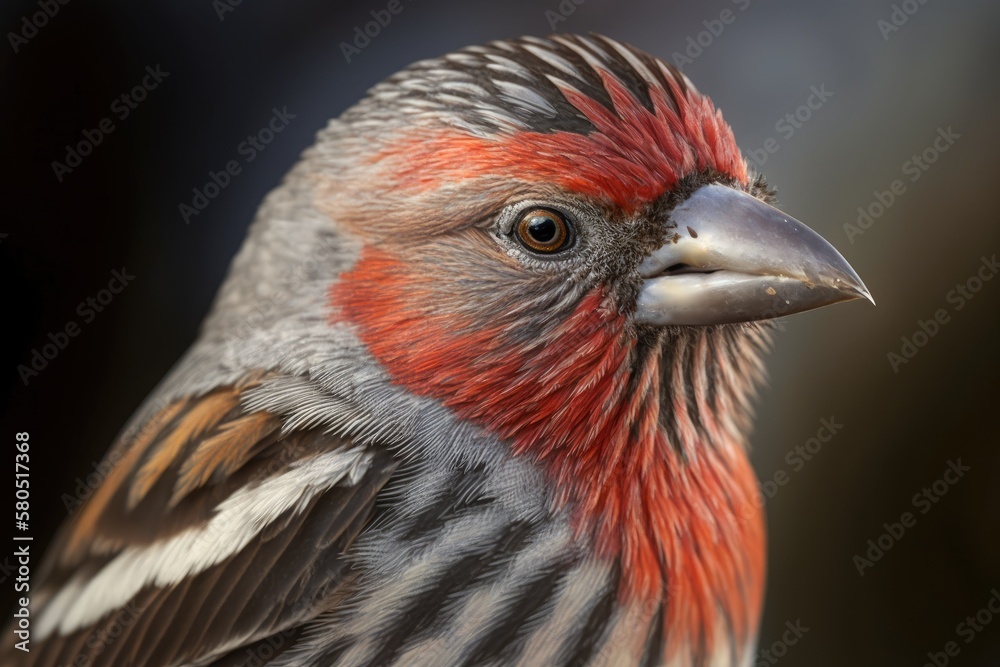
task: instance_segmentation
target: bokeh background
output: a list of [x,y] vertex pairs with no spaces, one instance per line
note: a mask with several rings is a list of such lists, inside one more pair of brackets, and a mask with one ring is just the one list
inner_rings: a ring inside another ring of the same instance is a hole
[[[675,62],[722,108],[745,152],[760,159],[766,140],[775,139],[761,168],[778,189],[782,207],[836,244],[870,286],[879,306],[856,302],[786,319],[776,341],[753,441],[753,462],[762,480],[783,480],[768,501],[770,572],[761,648],[780,640],[787,621],[810,629],[778,659],[785,665],[922,665],[953,640],[959,649],[948,665],[1000,665],[1000,615],[981,614],[977,626],[958,626],[985,607],[1000,584],[1000,452],[997,423],[1000,371],[1000,278],[984,282],[971,299],[948,295],[1000,251],[997,201],[1000,89],[1000,5],[992,1],[870,2],[559,0],[484,2],[402,0],[403,10],[348,62],[342,47],[387,2],[108,2],[67,3],[14,53],[10,34],[24,31],[23,18],[40,11],[35,2],[6,2],[0,12],[7,43],[1,47],[4,213],[0,222],[5,345],[3,438],[28,430],[32,437],[32,531],[38,551],[67,514],[65,504],[134,409],[189,345],[259,203],[323,126],[380,79],[415,60],[496,38],[561,31],[603,32]],[[231,159],[241,159],[237,146],[284,107],[296,118],[187,225],[177,209]],[[51,165],[107,116],[116,128],[59,183]],[[16,370],[72,320],[81,331],[26,385]],[[861,577],[855,560],[907,510],[917,521]],[[169,75],[123,120],[110,105],[157,65]],[[912,499],[959,460],[971,469],[922,515]],[[136,278],[89,322],[77,305],[100,292],[121,267]],[[888,359],[940,309],[949,317],[911,358],[894,368]],[[906,188],[861,234],[845,230],[898,178]],[[824,418],[843,425],[833,438],[801,465],[787,456],[816,436]],[[797,126],[783,119],[807,103],[813,86],[833,94],[814,110]],[[4,608],[14,599],[9,563],[0,555]],[[943,153],[933,149],[936,136],[949,130],[957,136]],[[905,163],[929,150],[926,171]]]

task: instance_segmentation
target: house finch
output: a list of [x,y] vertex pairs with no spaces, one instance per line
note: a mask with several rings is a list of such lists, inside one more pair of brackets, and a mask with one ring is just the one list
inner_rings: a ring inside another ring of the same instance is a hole
[[491,43],[415,64],[379,84],[327,128],[261,208],[195,344],[149,399],[108,454],[108,474],[51,547],[32,604],[30,654],[9,649],[3,663],[42,665],[749,665],[753,657],[764,583],[764,533],[756,482],[745,452],[752,397],[769,337],[763,320],[869,295],[861,280],[834,248],[807,227],[769,205],[773,192],[748,167],[719,111],[681,73],[658,59],[605,37],[562,35]]

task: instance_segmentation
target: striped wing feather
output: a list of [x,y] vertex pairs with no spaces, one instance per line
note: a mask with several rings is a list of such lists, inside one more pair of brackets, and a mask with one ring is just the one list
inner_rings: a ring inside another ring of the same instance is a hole
[[[244,651],[266,650],[269,656],[289,648],[304,622],[331,608],[352,588],[352,576],[343,554],[373,515],[375,498],[397,466],[387,451],[356,447],[352,443],[314,429],[282,432],[280,416],[261,411],[247,414],[241,408],[241,394],[257,383],[252,381],[167,405],[149,421],[132,442],[118,442],[108,458],[115,463],[99,487],[58,535],[40,574],[41,588],[34,598],[34,627],[44,635],[30,653],[9,657],[13,663],[38,666],[120,664],[149,666],[245,660]],[[215,537],[198,542],[190,536]]]

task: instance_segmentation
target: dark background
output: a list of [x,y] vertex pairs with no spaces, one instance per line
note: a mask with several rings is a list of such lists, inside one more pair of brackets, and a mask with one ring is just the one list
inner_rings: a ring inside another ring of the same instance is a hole
[[[786,209],[837,245],[866,281],[879,306],[857,302],[786,319],[769,364],[772,378],[760,401],[752,458],[761,478],[786,481],[767,502],[771,556],[761,648],[779,640],[787,620],[810,628],[779,662],[789,665],[920,665],[951,640],[961,649],[950,665],[1000,665],[1000,616],[970,638],[956,626],[985,606],[1000,581],[998,404],[1000,280],[989,281],[959,311],[946,295],[1000,249],[997,208],[1000,9],[995,2],[926,2],[885,40],[877,22],[891,18],[891,2],[619,2],[587,0],[555,27],[562,31],[601,31],[672,61],[726,8],[735,18],[682,69],[722,108],[745,152],[756,151],[772,136],[780,147],[762,166]],[[134,409],[188,346],[263,195],[279,181],[320,128],[380,79],[415,60],[491,39],[551,32],[547,10],[558,12],[560,0],[480,3],[402,0],[404,9],[348,64],[340,45],[387,3],[244,2],[220,16],[211,2],[90,2],[71,0],[14,54],[7,38],[1,46],[4,213],[0,227],[6,325],[3,436],[31,432],[33,549],[39,550],[67,513],[61,496],[71,496]],[[177,210],[229,159],[240,159],[244,170],[188,225]],[[116,127],[60,184],[50,165],[108,116]],[[917,522],[861,577],[852,559],[909,510]],[[81,331],[25,386],[16,369],[71,320]],[[297,116],[249,165],[236,151],[240,142],[266,125],[275,106]],[[907,189],[864,233],[849,240],[843,228],[898,178]],[[957,459],[971,468],[925,515],[910,500]],[[942,307],[950,318],[914,357],[894,371],[887,358]],[[111,111],[112,101],[141,82],[148,65],[170,73],[124,121]],[[122,266],[136,278],[87,324],[77,305],[98,293]],[[961,135],[914,183],[902,165],[932,145],[940,127]],[[785,457],[832,418],[844,427],[797,471]],[[834,93],[791,137],[775,124],[806,101],[813,85]],[[22,30],[22,17],[40,11],[33,2],[14,2],[0,9],[4,33]],[[13,597],[6,546],[0,553],[4,608]]]

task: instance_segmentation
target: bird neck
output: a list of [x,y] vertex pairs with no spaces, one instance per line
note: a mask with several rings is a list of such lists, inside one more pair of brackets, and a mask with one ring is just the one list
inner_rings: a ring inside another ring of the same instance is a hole
[[[765,535],[758,486],[746,453],[745,433],[749,428],[749,397],[760,374],[759,353],[766,344],[765,333],[757,329],[690,329],[644,341],[626,332],[625,318],[602,306],[603,296],[594,293],[566,322],[559,338],[567,343],[556,355],[572,360],[544,385],[511,375],[503,406],[477,406],[484,414],[508,414],[514,405],[529,406],[531,411],[502,425],[501,434],[513,441],[516,454],[534,456],[551,475],[557,503],[570,509],[577,532],[591,540],[597,554],[619,561],[621,602],[649,610],[662,603],[667,655],[702,642],[704,651],[724,640],[741,649],[755,639],[762,602],[765,564]],[[574,356],[570,345],[586,352]]]
[[363,343],[397,383],[420,396],[434,397],[461,418],[495,433],[518,456],[531,457],[550,477],[555,506],[570,515],[579,539],[591,544],[595,557],[618,562],[621,605],[662,606],[667,643],[712,646],[718,632],[729,632],[728,641],[741,648],[753,640],[759,619],[764,575],[764,530],[756,481],[745,452],[745,433],[749,426],[748,400],[761,373],[759,355],[767,345],[765,330],[755,327],[691,328],[639,336],[601,288],[586,294],[568,315],[521,327],[519,335],[509,322],[491,323],[427,316],[428,291],[420,300],[412,298],[417,280],[407,274],[405,265],[384,254],[369,252],[332,288],[336,317],[353,322]]

